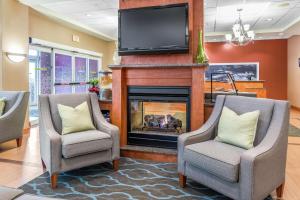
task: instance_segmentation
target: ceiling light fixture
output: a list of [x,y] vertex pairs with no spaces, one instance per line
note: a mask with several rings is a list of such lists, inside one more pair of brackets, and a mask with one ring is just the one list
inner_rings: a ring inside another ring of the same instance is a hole
[[273,20],[273,18],[268,18],[264,20],[267,21],[269,22]]
[[22,62],[27,56],[26,54],[12,53],[7,52],[6,54],[10,61],[11,60],[13,62],[18,63]]
[[255,36],[255,35],[254,31],[250,30],[250,24],[243,24],[242,20],[241,19],[241,13],[243,9],[238,9],[239,17],[236,21],[232,28],[233,34],[226,34],[225,37],[226,41],[236,46],[244,46],[248,44],[254,40]]

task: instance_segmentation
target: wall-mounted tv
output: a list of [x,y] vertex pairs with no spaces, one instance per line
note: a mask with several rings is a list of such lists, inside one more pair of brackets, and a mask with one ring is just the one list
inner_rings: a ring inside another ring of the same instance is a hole
[[153,54],[170,53],[187,53],[189,49],[188,4],[178,4],[172,5],[151,7],[131,9],[125,9],[119,10],[119,55]]

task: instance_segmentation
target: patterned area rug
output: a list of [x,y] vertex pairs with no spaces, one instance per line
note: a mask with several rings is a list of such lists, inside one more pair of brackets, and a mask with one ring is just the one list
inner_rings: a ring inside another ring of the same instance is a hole
[[[42,196],[60,198],[74,200],[151,200],[226,200],[230,199],[204,186],[190,180],[189,179],[186,189],[181,189],[178,184],[178,180],[177,167],[175,163],[160,163],[149,161],[137,160],[126,158],[121,158],[120,169],[118,172],[113,172],[110,164],[106,163],[80,169],[65,173],[59,175],[58,188],[54,190],[50,190],[49,177],[48,172],[21,187],[25,192]],[[273,200],[270,196],[268,199]]]
[[300,129],[290,124],[289,131],[289,136],[296,137],[300,137]]

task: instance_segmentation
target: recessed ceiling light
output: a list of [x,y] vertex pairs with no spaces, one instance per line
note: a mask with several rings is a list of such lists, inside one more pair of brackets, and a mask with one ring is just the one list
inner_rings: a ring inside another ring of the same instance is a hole
[[91,17],[93,15],[90,14],[86,14],[86,17]]
[[269,18],[265,19],[265,21],[272,21],[274,19],[272,18]]
[[288,2],[285,2],[278,4],[278,7],[287,7],[291,4]]

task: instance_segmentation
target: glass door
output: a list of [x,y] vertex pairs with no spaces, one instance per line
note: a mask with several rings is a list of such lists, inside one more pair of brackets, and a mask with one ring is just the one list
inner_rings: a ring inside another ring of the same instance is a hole
[[29,85],[30,97],[30,101],[29,99],[30,106],[37,106],[38,102],[37,97],[38,99],[38,86],[39,82],[38,78],[38,74],[36,70],[37,66],[37,58],[29,60]]
[[30,46],[29,53],[29,90],[30,94],[29,105],[30,105],[29,110],[30,120],[31,124],[36,124],[38,121],[38,96],[41,94],[51,94],[52,90],[52,66],[51,59],[52,57],[51,50],[46,48],[34,47]]
[[96,59],[94,59],[90,58],[89,61],[89,80],[96,79],[98,78],[99,68],[99,61]]
[[72,93],[72,85],[73,76],[72,72],[73,72],[72,68],[73,64],[72,65],[73,60],[72,55],[69,54],[65,52],[55,52],[54,61],[55,65],[54,70],[54,90],[55,94],[70,93]]
[[85,55],[79,54],[75,54],[70,52],[60,51],[55,51],[54,61],[55,65],[54,69],[54,90],[55,94],[80,93],[84,93],[88,92],[88,84],[89,80],[93,79],[98,78],[99,68],[99,59],[95,58]]
[[77,85],[73,86],[75,87],[75,93],[86,93],[87,91],[87,59],[85,58],[79,57],[75,57],[75,81]]

